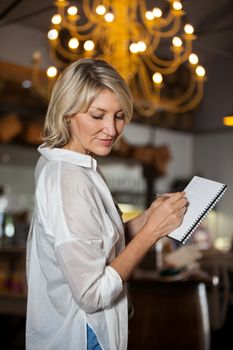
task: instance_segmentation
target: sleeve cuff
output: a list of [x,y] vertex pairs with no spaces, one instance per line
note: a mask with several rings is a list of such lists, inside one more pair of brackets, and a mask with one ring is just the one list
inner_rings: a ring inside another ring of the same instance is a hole
[[103,279],[102,278],[101,289],[102,289],[101,294],[104,308],[105,307],[107,307],[111,305],[113,301],[117,298],[122,291],[123,289],[123,283],[121,278],[117,271],[110,266],[105,267],[105,275]]

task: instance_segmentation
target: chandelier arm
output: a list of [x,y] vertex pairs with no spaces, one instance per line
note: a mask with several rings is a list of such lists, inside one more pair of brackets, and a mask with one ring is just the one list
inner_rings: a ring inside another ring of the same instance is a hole
[[156,66],[167,67],[171,66],[178,57],[180,57],[180,54],[177,58],[177,54],[176,50],[173,50],[175,57],[172,59],[163,59],[159,57],[153,52],[151,53],[152,54],[145,57],[149,58],[152,63]]
[[184,113],[196,107],[200,102],[203,96],[204,89],[203,86],[203,81],[199,80],[197,86],[197,90],[195,96],[190,100],[189,100],[184,104],[180,106],[178,105],[171,105],[171,100],[168,100],[164,99],[160,102],[160,106],[155,104],[154,102],[150,103],[150,107],[143,107],[143,103],[140,102],[140,100],[135,101],[135,105],[138,111],[144,116],[148,117],[153,116],[153,115],[159,107],[168,111],[179,114]]
[[[97,22],[91,23],[93,22],[89,21],[82,25],[76,24],[78,23],[73,23],[69,20],[67,20],[67,18],[65,14],[63,14],[62,17],[62,28],[64,28],[70,31],[75,32],[84,32],[90,30],[96,23]],[[61,25],[58,26],[61,27]]]
[[92,28],[92,31],[90,33],[86,34],[81,34],[80,32],[76,32],[70,31],[69,32],[71,36],[71,37],[75,37],[76,38],[80,41],[84,41],[89,40],[92,35],[93,37],[93,32],[95,29],[96,28]]
[[180,97],[173,99],[170,101],[171,105],[178,106],[176,105],[181,105],[185,103],[185,101],[189,100],[193,94],[195,90],[197,84],[196,83],[193,76],[192,77],[190,80],[190,82],[187,89],[186,90]]
[[148,75],[148,71],[146,70],[145,66],[141,65],[139,65],[138,70],[138,77],[139,75],[140,84],[142,87],[142,93],[145,98],[145,99],[150,101],[154,99],[155,97],[156,96],[159,101],[160,99],[160,89],[158,88],[156,89],[155,87],[155,93],[152,92],[151,83],[151,79]]
[[64,63],[60,63],[62,62],[57,58],[56,53],[56,48],[51,46],[50,47],[49,52],[49,56],[51,59],[51,60],[55,62],[56,66],[60,67],[58,68],[62,70],[63,66],[64,68]]
[[154,54],[154,52],[149,56],[145,56],[146,62],[150,69],[154,71],[155,70],[159,70],[161,73],[166,74],[170,74],[174,72],[176,68],[187,60],[189,56],[192,51],[192,41],[190,40],[186,40],[186,44],[185,49],[184,49],[182,54],[177,56],[172,60],[165,60],[160,58]]
[[56,47],[53,48],[56,53],[56,49],[57,50],[59,54],[63,56],[65,58],[71,61],[73,61],[77,59],[79,57],[80,57],[82,56],[76,53],[78,52],[70,52],[63,48],[61,44],[60,45],[60,41],[56,46]]
[[148,56],[144,55],[143,57],[148,66],[151,70],[160,70],[164,69],[164,73],[165,72],[165,68],[169,67],[174,65],[174,60],[164,60],[153,54],[153,55]]
[[132,83],[131,91],[134,93],[134,105],[139,113],[144,117],[151,117],[160,106],[160,96],[155,95],[153,96],[153,100],[150,99],[150,100],[145,101],[144,96],[143,97],[141,93],[140,97],[136,88],[137,81],[133,82]]
[[181,18],[179,17],[174,17],[173,25],[171,29],[167,31],[162,31],[162,32],[154,30],[154,34],[159,35],[160,35],[161,38],[169,38],[173,36],[179,31],[181,24]]
[[139,113],[140,114],[144,117],[152,117],[155,113],[158,108],[154,107],[156,106],[145,108],[147,107],[142,107],[144,106],[140,104],[140,101],[139,103],[135,103],[135,106]]
[[181,64],[185,62],[185,60],[186,62],[189,56],[192,52],[192,40],[185,40],[185,48],[180,58],[180,60]]
[[95,24],[95,23],[88,22],[82,25],[74,24],[70,22],[65,19],[64,20],[62,24],[62,27],[65,28],[71,32],[74,32],[79,34],[80,36],[80,32],[83,32],[91,30]]
[[169,105],[167,106],[167,110],[177,113],[184,113],[190,110],[195,108],[200,102],[203,96],[204,90],[204,81],[202,80],[198,80],[197,83],[197,87],[195,96],[191,99],[187,101],[188,102],[180,106],[172,106],[170,103],[172,102],[170,101],[169,100]]
[[146,64],[151,71],[155,72],[157,71],[161,73],[162,74],[166,75],[174,73],[178,68],[180,65],[180,56],[176,57],[173,62],[172,60],[170,66],[165,67],[161,67],[161,64],[155,64],[151,59],[151,57],[143,56],[143,59]]
[[174,16],[172,11],[170,7],[167,17],[160,18],[158,19],[160,23],[159,22],[159,26],[160,28],[164,28],[166,27],[174,20]]
[[[200,102],[203,96],[204,87],[204,83],[203,79],[198,79],[196,85],[194,80],[190,81],[192,82],[182,97],[174,99],[169,99],[165,98],[161,99],[158,94],[154,94],[148,89],[148,85],[143,84],[144,89],[143,92],[148,101],[150,105],[150,109],[148,106],[145,109],[143,106],[143,102],[140,103],[140,99],[137,99],[135,103],[139,108],[140,105],[145,114],[146,110],[148,115],[154,112],[160,107],[175,113],[183,113],[196,107]],[[196,94],[192,97],[194,92],[196,87]]]
[[150,41],[149,44],[147,42],[147,47],[145,53],[148,57],[149,56],[153,55],[156,50],[158,47],[160,42],[160,38],[155,36],[154,36],[151,42],[151,38],[149,41]]
[[147,48],[147,51],[146,51],[148,55],[153,55],[154,53],[157,49],[160,43],[160,37],[156,36],[154,36],[150,46],[148,50]]

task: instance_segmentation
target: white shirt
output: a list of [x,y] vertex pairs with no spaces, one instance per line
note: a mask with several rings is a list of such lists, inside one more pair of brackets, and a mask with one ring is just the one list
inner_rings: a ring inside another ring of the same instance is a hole
[[91,156],[57,148],[52,149],[40,146],[38,149],[41,155],[35,170],[36,185],[35,200],[35,208],[27,245],[27,266],[28,296],[26,334],[26,345],[28,350],[87,350],[86,327],[87,322],[94,331],[103,350],[127,350],[128,322],[126,289],[118,273],[109,264],[120,252],[125,246],[123,225],[109,190],[97,169],[96,161]]

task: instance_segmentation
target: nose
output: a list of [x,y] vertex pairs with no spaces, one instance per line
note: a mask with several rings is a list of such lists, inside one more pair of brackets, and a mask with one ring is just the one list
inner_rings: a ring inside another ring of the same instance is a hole
[[104,130],[107,135],[112,137],[116,136],[117,132],[115,122],[115,118],[106,118],[106,120],[104,126]]

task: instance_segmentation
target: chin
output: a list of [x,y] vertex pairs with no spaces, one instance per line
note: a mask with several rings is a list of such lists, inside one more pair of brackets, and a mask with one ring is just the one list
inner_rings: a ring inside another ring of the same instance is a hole
[[105,147],[103,148],[95,149],[92,153],[98,156],[106,156],[110,154],[111,150],[111,148],[109,147]]

